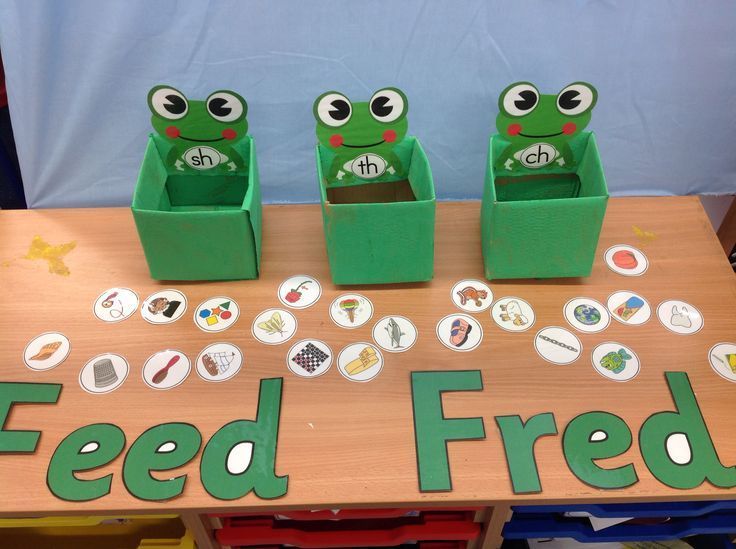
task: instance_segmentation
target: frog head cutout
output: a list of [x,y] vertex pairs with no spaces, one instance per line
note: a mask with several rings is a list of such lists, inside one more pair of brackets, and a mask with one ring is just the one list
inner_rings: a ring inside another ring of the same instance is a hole
[[408,100],[404,93],[396,88],[388,87],[375,92],[369,101],[352,103],[344,94],[334,91],[327,92],[319,96],[314,102],[313,111],[317,123],[316,132],[319,143],[334,153],[334,158],[327,176],[327,183],[348,183],[356,180],[371,180],[388,173],[393,175],[402,171],[399,159],[392,151],[393,147],[405,138],[408,128],[407,114],[408,110]]
[[172,146],[168,161],[177,171],[198,170],[237,171],[244,166],[243,160],[233,146],[245,137],[248,129],[247,116],[247,103],[239,94],[226,90],[216,91],[209,95],[206,100],[189,100],[179,90],[167,85],[160,85],[153,88],[148,95],[148,104],[152,114],[151,122],[154,130]]
[[575,163],[569,145],[569,141],[585,129],[591,119],[591,112],[597,101],[597,90],[591,85],[584,82],[576,82],[567,86],[556,95],[542,95],[533,84],[526,82],[518,82],[507,87],[500,96],[498,101],[499,111],[496,121],[496,126],[500,135],[511,144],[498,159],[497,167],[510,170],[520,167],[537,169],[554,163],[561,167],[568,167]]

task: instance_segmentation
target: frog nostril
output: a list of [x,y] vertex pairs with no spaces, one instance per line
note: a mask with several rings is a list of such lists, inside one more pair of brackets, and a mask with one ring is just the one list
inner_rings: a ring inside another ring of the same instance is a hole
[[390,143],[395,141],[397,137],[396,131],[392,130],[387,130],[383,133],[383,137],[384,141]]
[[180,131],[177,127],[173,126],[170,126],[166,128],[165,132],[168,137],[173,139],[179,137],[180,133]]
[[521,132],[522,128],[521,125],[517,123],[513,123],[508,126],[507,131],[508,135],[515,136],[513,135],[517,135]]
[[334,134],[330,137],[329,142],[332,147],[338,147],[342,145],[344,141],[343,137],[339,134]]
[[573,134],[576,130],[577,129],[576,125],[572,122],[567,122],[569,123],[564,124],[562,128],[562,132],[567,135]]

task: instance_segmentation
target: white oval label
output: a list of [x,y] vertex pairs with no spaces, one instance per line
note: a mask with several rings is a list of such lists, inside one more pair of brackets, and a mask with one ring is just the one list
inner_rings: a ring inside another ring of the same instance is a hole
[[189,149],[184,153],[183,157],[185,161],[191,168],[199,170],[206,170],[214,168],[220,164],[222,160],[221,154],[214,148],[206,146],[197,146]]
[[515,156],[526,168],[541,168],[553,162],[559,154],[556,148],[550,144],[541,142],[540,143],[536,143],[517,153]]
[[350,171],[355,175],[363,179],[372,179],[380,176],[385,173],[387,166],[386,160],[380,156],[370,153],[366,153],[352,160],[350,164]]

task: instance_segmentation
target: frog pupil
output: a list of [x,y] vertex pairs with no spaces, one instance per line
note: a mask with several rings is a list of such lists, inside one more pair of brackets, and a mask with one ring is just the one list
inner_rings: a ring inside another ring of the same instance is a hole
[[331,118],[338,121],[345,120],[349,116],[350,112],[350,108],[349,104],[345,101],[340,99],[335,99],[330,104],[334,110],[330,110],[328,113]]
[[537,99],[537,95],[533,91],[529,90],[523,90],[518,94],[521,99],[514,100],[514,104],[519,110],[524,111],[530,110],[536,105]]
[[163,104],[163,107],[169,112],[176,115],[184,113],[186,109],[186,103],[182,98],[177,95],[170,94],[164,98],[169,102]]
[[568,90],[561,95],[559,99],[559,106],[563,109],[568,110],[573,109],[579,105],[580,105],[581,101],[578,97],[580,96],[580,92],[573,90]]
[[226,116],[232,112],[232,108],[227,106],[227,99],[221,98],[215,98],[210,101],[208,106],[211,113],[216,116]]
[[371,110],[375,116],[380,117],[385,117],[389,115],[393,110],[393,106],[388,105],[390,98],[384,96],[380,96],[375,98],[371,104]]

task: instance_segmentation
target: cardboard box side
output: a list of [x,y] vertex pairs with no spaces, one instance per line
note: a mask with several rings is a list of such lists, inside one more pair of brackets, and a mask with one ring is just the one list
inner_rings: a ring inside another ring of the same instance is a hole
[[262,226],[262,204],[259,174],[256,153],[255,140],[249,135],[247,136],[248,156],[249,160],[248,177],[249,184],[243,202],[242,207],[249,215],[250,225],[252,229],[253,244],[256,256],[256,268],[260,274],[261,252]]
[[[167,172],[153,137],[149,136],[136,183],[131,206],[133,210],[169,211],[171,206],[165,188],[167,177]],[[143,180],[149,183],[143,184]]]

